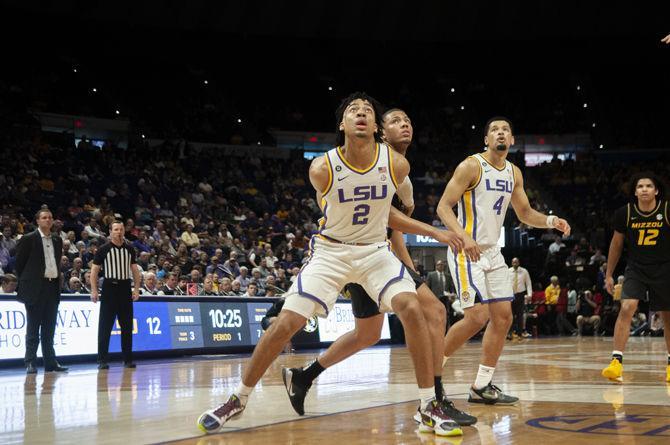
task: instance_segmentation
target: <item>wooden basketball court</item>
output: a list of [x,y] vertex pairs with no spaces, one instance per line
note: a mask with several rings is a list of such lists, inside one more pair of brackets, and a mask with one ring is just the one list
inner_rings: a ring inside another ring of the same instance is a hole
[[404,347],[378,347],[369,349],[322,373],[306,399],[306,416],[300,417],[293,412],[281,380],[281,366],[299,366],[316,356],[316,352],[280,355],[254,392],[242,417],[228,423],[220,434],[203,436],[194,424],[200,412],[226,400],[229,391],[236,386],[248,356],[211,356],[172,360],[139,362],[136,370],[125,370],[115,363],[109,371],[98,371],[94,365],[74,365],[69,373],[26,376],[22,369],[0,371],[0,443],[129,444],[170,442],[182,444],[366,444],[498,444],[619,443],[651,444],[670,443],[670,385],[665,384],[666,348],[663,339],[631,338],[625,358],[625,384],[609,384],[598,373],[608,363],[612,339],[573,337],[507,343],[493,382],[522,400],[516,407],[493,407],[467,404],[467,391],[477,371],[480,343],[470,343],[451,360],[444,372],[445,388],[458,407],[478,416],[479,422],[473,427],[465,427],[461,438],[438,438],[430,434],[419,434],[412,417],[417,407],[415,382],[410,359]]

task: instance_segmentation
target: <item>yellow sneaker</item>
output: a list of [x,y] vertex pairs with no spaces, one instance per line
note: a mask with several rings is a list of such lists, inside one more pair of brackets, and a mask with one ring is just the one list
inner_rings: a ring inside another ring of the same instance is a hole
[[670,383],[670,365],[668,365],[666,369],[666,382]]
[[610,381],[620,383],[624,381],[622,376],[623,372],[623,367],[622,363],[615,358],[613,358],[609,365],[605,368],[604,368],[602,372],[602,376],[610,380]]

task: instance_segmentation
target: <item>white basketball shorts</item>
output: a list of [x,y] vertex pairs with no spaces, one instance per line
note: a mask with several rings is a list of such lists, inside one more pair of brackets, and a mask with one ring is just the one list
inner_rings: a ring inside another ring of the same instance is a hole
[[467,259],[463,251],[455,257],[450,248],[448,254],[448,263],[455,286],[457,295],[463,308],[470,308],[476,303],[488,303],[502,301],[512,301],[514,298],[509,271],[499,247],[493,246],[487,249],[483,250],[479,261],[474,263]]
[[308,318],[314,315],[326,317],[335,303],[340,292],[347,283],[359,283],[379,307],[381,312],[392,312],[391,300],[397,295],[404,292],[416,293],[414,282],[399,259],[391,252],[389,242],[384,242],[361,246],[340,244],[315,236],[310,243],[312,251],[309,261],[304,265],[297,278],[287,292],[283,310],[290,310]]

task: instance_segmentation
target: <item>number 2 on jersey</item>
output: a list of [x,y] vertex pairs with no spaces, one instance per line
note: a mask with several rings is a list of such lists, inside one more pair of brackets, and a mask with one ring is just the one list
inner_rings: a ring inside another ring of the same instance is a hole
[[657,241],[656,239],[659,235],[659,229],[643,229],[639,231],[638,245],[656,245]]
[[497,215],[500,215],[502,211],[502,207],[504,199],[504,196],[500,196],[500,198],[494,203],[493,208],[497,213]]
[[354,212],[353,216],[352,225],[364,225],[368,223],[367,215],[369,214],[370,210],[370,206],[366,204],[360,204],[354,208]]

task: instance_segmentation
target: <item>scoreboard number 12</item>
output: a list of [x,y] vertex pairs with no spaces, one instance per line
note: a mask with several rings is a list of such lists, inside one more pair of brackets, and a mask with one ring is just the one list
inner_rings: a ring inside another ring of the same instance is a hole
[[149,317],[145,320],[149,327],[150,335],[160,335],[163,333],[160,329],[160,318],[158,317]]

